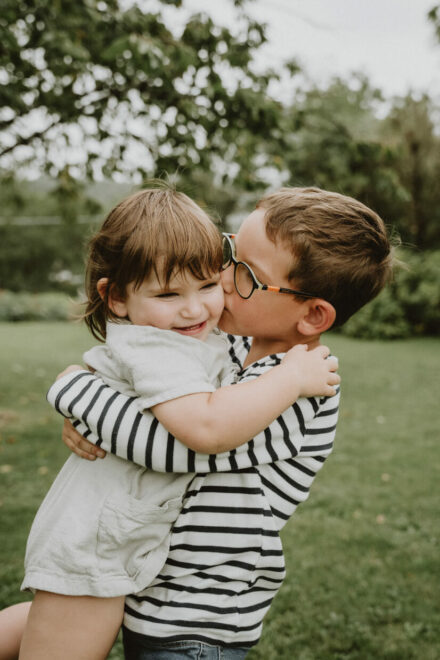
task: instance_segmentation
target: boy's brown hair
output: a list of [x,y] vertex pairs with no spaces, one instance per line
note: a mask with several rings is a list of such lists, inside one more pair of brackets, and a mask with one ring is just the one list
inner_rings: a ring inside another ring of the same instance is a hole
[[[109,291],[125,300],[127,284],[133,284],[136,289],[153,273],[165,287],[174,275],[187,270],[195,277],[202,280],[221,270],[222,261],[221,237],[211,219],[195,202],[185,195],[164,184],[160,187],[142,190],[121,201],[108,215],[101,228],[90,240],[85,283],[87,299],[84,319],[92,334],[99,340],[105,339],[107,319],[118,320],[107,305]],[[97,283],[102,278],[109,278],[104,301],[98,293]]]
[[265,210],[266,232],[271,241],[279,241],[292,252],[293,258],[289,280],[293,282],[295,288],[309,292],[330,302],[336,310],[336,320],[334,326],[341,326],[353,314],[378,294],[391,277],[393,262],[393,252],[384,223],[379,215],[360,202],[344,195],[315,188],[289,188],[285,187],[262,198],[256,207]]

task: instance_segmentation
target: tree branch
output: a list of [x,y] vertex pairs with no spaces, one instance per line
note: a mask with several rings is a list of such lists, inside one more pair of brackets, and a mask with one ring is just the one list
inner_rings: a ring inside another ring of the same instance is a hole
[[7,154],[11,152],[19,146],[24,146],[29,144],[35,139],[44,136],[51,128],[57,124],[59,120],[55,120],[43,130],[35,132],[27,137],[22,136],[14,144],[4,148],[0,153],[0,158]]

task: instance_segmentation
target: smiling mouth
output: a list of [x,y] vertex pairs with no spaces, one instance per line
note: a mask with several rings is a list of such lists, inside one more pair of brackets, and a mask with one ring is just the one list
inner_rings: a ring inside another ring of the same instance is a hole
[[206,327],[207,322],[203,320],[203,322],[193,325],[184,327],[177,327],[173,328],[173,330],[181,334],[189,334],[189,335],[198,333]]

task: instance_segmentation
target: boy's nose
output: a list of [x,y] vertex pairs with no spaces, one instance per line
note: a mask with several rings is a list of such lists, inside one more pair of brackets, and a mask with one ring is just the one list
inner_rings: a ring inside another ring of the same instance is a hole
[[221,272],[221,282],[224,292],[228,294],[232,293],[234,290],[234,280],[233,276],[234,272],[234,268],[232,264]]

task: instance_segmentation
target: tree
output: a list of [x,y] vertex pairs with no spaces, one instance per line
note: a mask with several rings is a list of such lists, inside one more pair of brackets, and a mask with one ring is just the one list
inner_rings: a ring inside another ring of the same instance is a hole
[[298,93],[293,105],[285,111],[284,145],[277,149],[281,159],[280,168],[284,170],[286,182],[291,185],[314,185],[353,196],[375,209],[390,223],[397,223],[402,205],[408,197],[396,173],[396,154],[392,147],[384,144],[380,137],[380,121],[377,117],[377,105],[382,102],[381,93],[370,85],[363,75],[355,75],[346,81],[336,77],[325,87],[313,87]]
[[70,176],[61,173],[56,186],[45,189],[41,182],[30,182],[18,181],[12,176],[3,178],[0,182],[0,197],[2,201],[0,224],[0,289],[35,291],[64,290],[72,294],[77,292],[78,286],[83,281],[82,272],[84,258],[85,244],[92,231],[90,219],[101,210],[100,206],[84,192],[82,183],[72,180]]
[[[77,223],[78,216],[98,211],[82,182],[97,178],[123,178],[138,182],[167,172],[178,178],[180,184],[226,216],[239,198],[238,188],[251,190],[266,183],[258,174],[266,159],[261,147],[261,136],[271,136],[277,132],[281,106],[268,93],[268,86],[277,77],[271,70],[257,71],[252,58],[265,41],[265,28],[244,15],[243,0],[231,0],[237,19],[232,30],[216,25],[206,13],[187,17],[182,0],[55,0],[3,0],[0,21],[0,175],[14,192],[21,188],[10,184],[16,172],[26,172],[26,165],[57,180],[51,191],[52,214],[62,217],[60,228],[35,227],[17,230],[9,220],[2,228],[4,262],[2,287],[53,288],[56,273],[70,270],[80,272],[85,229]],[[26,204],[22,195],[12,206],[21,215]]]
[[437,4],[430,10],[428,14],[428,18],[432,23],[437,36],[440,42],[440,4]]
[[440,179],[440,139],[433,120],[435,109],[431,100],[425,95],[418,99],[409,94],[405,97],[396,98],[388,116],[383,125],[383,138],[397,153],[395,168],[401,183],[408,192],[408,198],[402,210],[399,227],[404,241],[423,249],[440,248],[440,191],[438,183]]
[[182,12],[183,0],[158,0],[164,11],[154,11],[144,2],[103,0],[3,0],[0,22],[0,166],[9,171],[30,160],[53,176],[63,171],[82,178],[122,173],[142,179],[158,173],[193,168],[214,172],[224,181],[237,181],[250,188],[258,183],[257,168],[258,136],[277,131],[280,105],[268,95],[268,85],[276,75],[271,71],[255,72],[253,54],[266,41],[264,27],[246,17],[241,7],[245,0],[233,0],[238,15],[234,31],[215,25],[209,15],[199,14],[188,18],[180,34],[167,26],[168,12]]

